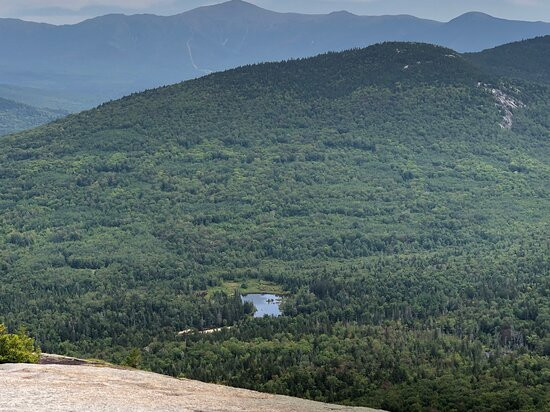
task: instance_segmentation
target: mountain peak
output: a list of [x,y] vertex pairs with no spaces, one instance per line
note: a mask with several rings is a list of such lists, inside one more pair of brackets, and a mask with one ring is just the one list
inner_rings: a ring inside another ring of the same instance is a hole
[[242,0],[231,0],[218,4],[221,5],[222,5],[234,7],[251,7],[256,8],[258,7],[253,4]]
[[461,15],[451,20],[450,22],[454,22],[475,21],[482,21],[496,19],[496,18],[488,14],[481,12],[475,11],[471,11],[473,12],[468,12]]
[[241,0],[230,0],[225,2],[209,6],[211,8],[220,8],[233,10],[237,11],[248,10],[266,10],[249,2]]
[[335,11],[329,14],[335,16],[351,16],[356,17],[358,16],[346,10],[338,10],[340,11]]
[[274,11],[267,10],[248,2],[241,0],[230,0],[225,2],[201,7],[182,13],[181,15],[195,16],[197,15],[210,16],[215,15],[221,18],[236,17],[244,17],[257,16],[261,14],[276,14]]

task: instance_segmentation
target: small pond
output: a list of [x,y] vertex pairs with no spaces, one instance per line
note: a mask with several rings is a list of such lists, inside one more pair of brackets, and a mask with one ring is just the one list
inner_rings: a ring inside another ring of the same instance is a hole
[[242,302],[252,302],[257,309],[253,317],[260,318],[266,315],[277,317],[282,315],[280,308],[281,300],[281,296],[272,294],[249,294],[241,296]]

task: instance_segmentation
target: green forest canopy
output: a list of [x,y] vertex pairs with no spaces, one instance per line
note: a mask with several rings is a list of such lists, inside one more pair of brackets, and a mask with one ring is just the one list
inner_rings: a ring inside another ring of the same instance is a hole
[[[325,401],[379,407],[393,411],[465,411],[544,410],[550,403],[550,282],[549,271],[550,161],[550,89],[523,79],[505,80],[451,50],[422,44],[388,43],[367,48],[294,61],[250,66],[142,93],[0,140],[0,317],[11,329],[24,324],[45,351],[124,362],[139,347],[144,367],[163,373]],[[281,318],[252,319],[238,295],[219,291],[225,283],[250,280],[270,281],[287,292]],[[507,109],[495,99],[494,88],[516,103],[511,131],[499,126]],[[218,333],[177,336],[178,330],[235,326]]]

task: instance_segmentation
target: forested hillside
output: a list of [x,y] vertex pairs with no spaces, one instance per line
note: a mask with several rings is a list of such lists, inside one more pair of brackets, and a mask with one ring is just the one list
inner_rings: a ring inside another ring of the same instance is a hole
[[538,82],[550,83],[550,36],[545,36],[518,42],[507,44],[480,52],[467,54],[466,58],[476,64],[491,72],[501,75]]
[[67,113],[60,110],[42,109],[4,99],[0,97],[0,136],[10,133],[32,128],[53,120],[62,116]]
[[[323,401],[381,408],[392,411],[542,411],[550,405],[550,139],[550,88],[522,80],[508,80],[486,72],[452,50],[422,44],[390,43],[302,60],[245,67],[138,94],[63,119],[37,129],[0,139],[0,321],[12,329],[24,325],[45,351],[124,362],[135,347],[142,353],[143,367],[168,374]],[[261,281],[285,294],[283,317],[252,319],[236,288]],[[189,328],[203,329],[221,326],[233,327],[209,334],[177,334]]]

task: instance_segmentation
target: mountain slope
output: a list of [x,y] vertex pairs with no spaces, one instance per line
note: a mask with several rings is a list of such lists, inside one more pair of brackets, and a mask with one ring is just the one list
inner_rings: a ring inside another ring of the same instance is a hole
[[18,103],[8,100],[0,98],[0,136],[22,130],[32,128],[45,123],[49,122],[66,114],[67,113],[59,110],[41,109]]
[[[288,62],[253,65],[142,93],[0,140],[0,319],[13,329],[24,324],[45,351],[123,361],[134,347],[142,351],[145,367],[171,375],[335,403],[375,407],[391,410],[537,410],[548,403],[548,294],[550,190],[549,91],[545,85],[519,84],[483,71],[452,50],[423,44],[388,43],[371,47]],[[239,289],[261,283],[285,294],[282,318],[251,319],[251,308],[241,303]],[[223,328],[209,333],[177,333],[189,329]],[[511,128],[502,128],[503,116],[511,120]]]
[[532,81],[550,83],[550,36],[545,36],[504,45],[478,53],[468,54],[466,56],[468,60],[486,70],[499,75]]
[[237,66],[265,61],[274,61],[310,56],[325,52],[361,47],[384,41],[422,41],[451,47],[459,51],[476,51],[509,42],[537,36],[550,34],[550,24],[508,21],[476,13],[467,14],[447,23],[443,23],[406,16],[357,16],[343,11],[326,15],[308,15],[277,13],[235,0],[213,6],[203,7],[179,15],[165,17],[150,15],[106,15],[74,25],[56,26],[5,19],[0,19],[0,52],[3,58],[0,74],[3,83],[70,94],[74,102],[87,107],[137,91],[172,83]]

